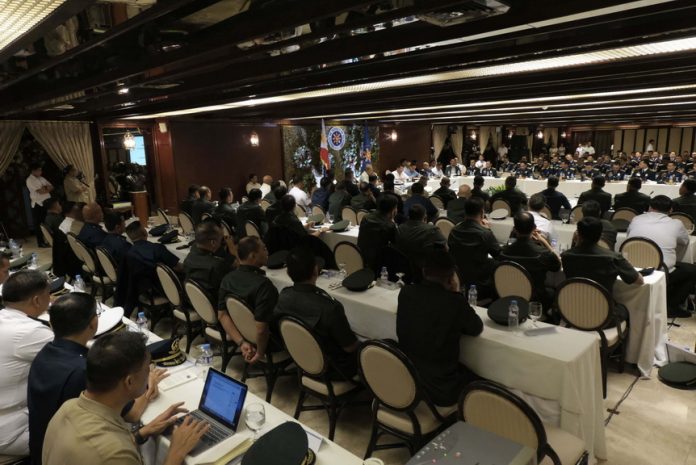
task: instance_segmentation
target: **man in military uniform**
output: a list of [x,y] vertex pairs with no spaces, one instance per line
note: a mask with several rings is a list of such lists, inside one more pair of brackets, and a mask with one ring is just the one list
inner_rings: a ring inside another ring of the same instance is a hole
[[514,173],[516,177],[523,178],[533,178],[533,170],[527,166],[528,165],[524,162],[520,162],[517,167]]
[[320,271],[313,254],[310,250],[298,248],[291,251],[287,258],[287,273],[294,283],[292,287],[287,287],[281,291],[275,311],[276,317],[291,316],[297,318],[310,327],[321,339],[324,345],[323,349],[333,363],[329,370],[329,376],[338,379],[350,379],[357,373],[357,362],[356,353],[359,343],[349,324],[342,304],[315,285]]
[[449,202],[457,198],[457,196],[454,191],[450,189],[450,179],[447,177],[443,177],[440,182],[440,188],[434,191],[432,195],[436,195],[442,200],[445,210]]
[[588,161],[586,162],[585,162],[584,166],[580,173],[582,179],[591,179],[598,175],[599,175],[599,171],[597,170],[592,162]]
[[635,177],[629,179],[627,185],[626,192],[615,195],[614,200],[614,210],[621,208],[630,208],[634,210],[639,214],[646,212],[649,208],[650,198],[649,196],[640,192],[642,186],[642,182],[640,178]]
[[681,212],[689,215],[696,220],[696,179],[686,179],[681,185],[679,191],[680,196],[672,200],[673,212]]
[[559,212],[561,208],[571,209],[571,206],[566,196],[562,193],[556,190],[559,184],[559,179],[555,176],[550,176],[547,181],[547,189],[543,190],[541,193],[544,197],[546,203],[551,211],[552,217],[551,219],[560,219]]
[[527,196],[521,191],[516,188],[516,178],[513,176],[509,176],[505,181],[505,190],[498,192],[492,196],[491,203],[495,202],[495,200],[500,199],[505,200],[510,206],[513,215],[527,206]]
[[383,264],[383,250],[389,245],[395,243],[398,235],[398,230],[394,220],[396,215],[397,203],[395,196],[387,195],[383,195],[378,202],[377,209],[364,217],[360,225],[358,239],[358,245],[364,257],[366,266],[378,274]]
[[[273,312],[278,300],[278,291],[261,268],[266,265],[268,258],[268,252],[266,246],[258,237],[248,236],[239,242],[237,250],[239,262],[239,267],[225,275],[219,288],[217,305],[218,311],[218,318],[230,339],[236,344],[240,346],[247,362],[252,364],[263,358],[267,352],[278,350],[279,345],[271,327]],[[244,339],[227,312],[226,301],[230,295],[241,300],[252,310],[256,324],[256,342],[255,346]]]
[[399,234],[397,239],[396,246],[407,257],[412,265],[412,269],[418,270],[422,269],[423,259],[427,251],[435,248],[446,249],[447,245],[447,241],[438,228],[434,224],[427,223],[425,207],[419,205],[413,205],[409,211],[409,220],[399,226]]
[[611,164],[611,169],[607,172],[606,177],[607,181],[623,181],[625,177],[625,172],[621,168],[621,164],[617,161]]
[[589,200],[593,200],[599,203],[602,215],[611,208],[612,197],[610,193],[604,191],[603,188],[605,185],[605,178],[602,176],[595,176],[592,181],[591,189],[586,191],[582,192],[578,200],[578,206]]
[[106,233],[100,225],[104,218],[102,207],[95,203],[91,203],[84,206],[82,210],[84,221],[84,225],[77,237],[84,245],[93,250],[98,246],[102,245],[102,243],[106,236]]
[[576,169],[570,167],[568,161],[564,160],[561,164],[560,168],[558,172],[558,177],[562,180],[571,180],[575,179],[576,173]]
[[644,182],[649,180],[652,181],[655,179],[655,172],[648,167],[648,162],[642,159],[639,163],[637,168],[632,172],[632,177],[638,177]]
[[555,168],[553,168],[548,160],[544,160],[542,165],[539,171],[539,176],[540,174],[541,178],[546,179],[552,175],[556,175],[557,171]]
[[201,222],[203,214],[214,214],[215,206],[211,200],[212,196],[211,190],[206,186],[201,186],[199,189],[199,197],[193,201],[191,209],[192,209],[192,218],[194,225],[196,225]]
[[683,174],[677,171],[675,162],[671,161],[667,165],[667,170],[660,174],[659,181],[666,184],[674,184],[681,183],[683,178]]
[[498,177],[497,170],[493,168],[490,161],[486,161],[485,166],[481,169],[480,170],[479,174],[480,176],[493,177]]
[[111,211],[104,215],[105,226],[108,232],[102,243],[102,245],[110,254],[118,266],[121,266],[131,245],[123,235],[125,231],[125,222],[122,214],[116,211]]
[[253,222],[257,227],[262,235],[266,233],[268,226],[266,222],[266,218],[265,213],[259,204],[262,196],[261,190],[253,188],[248,194],[248,201],[242,204],[237,210],[237,229],[236,229],[238,237],[246,237],[246,230],[245,225],[247,221]]
[[197,226],[195,232],[195,241],[183,264],[186,278],[195,281],[203,287],[213,299],[217,295],[220,284],[227,273],[233,269],[234,261],[231,256],[226,258],[216,255],[222,245],[223,235],[221,228],[211,221],[206,221]]
[[[473,195],[473,190],[467,185],[463,184],[459,186],[458,193],[458,198],[449,202],[447,209],[447,217],[453,221],[456,224],[464,220],[466,215],[465,210],[466,201]],[[481,179],[481,185],[483,185],[483,178],[479,176],[474,178],[474,185],[477,186],[477,179]]]

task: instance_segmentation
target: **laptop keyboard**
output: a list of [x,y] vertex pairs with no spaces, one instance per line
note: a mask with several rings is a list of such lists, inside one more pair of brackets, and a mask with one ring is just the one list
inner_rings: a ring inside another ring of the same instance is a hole
[[[189,413],[190,416],[197,420],[205,422],[211,427],[209,429],[201,439],[201,443],[211,446],[216,444],[231,436],[230,432],[213,422],[212,422],[198,411],[197,410]],[[180,417],[177,422],[177,425],[181,423],[185,417]]]

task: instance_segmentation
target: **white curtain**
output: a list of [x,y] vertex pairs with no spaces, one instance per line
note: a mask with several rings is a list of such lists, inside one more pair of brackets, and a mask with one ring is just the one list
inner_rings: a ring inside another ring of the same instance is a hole
[[12,161],[17,151],[25,126],[24,122],[20,121],[0,121],[0,175],[1,177]]
[[437,159],[444,146],[445,141],[447,137],[447,125],[432,125],[432,142],[434,153],[434,158]]
[[462,154],[464,138],[463,130],[463,126],[457,126],[457,129],[455,133],[451,134],[450,138],[452,146],[453,151],[462,163]]
[[72,165],[84,174],[86,183],[90,186],[89,197],[90,201],[95,200],[94,177],[94,163],[89,125],[85,122],[32,121],[27,123],[30,131],[59,167],[63,168],[68,165]]

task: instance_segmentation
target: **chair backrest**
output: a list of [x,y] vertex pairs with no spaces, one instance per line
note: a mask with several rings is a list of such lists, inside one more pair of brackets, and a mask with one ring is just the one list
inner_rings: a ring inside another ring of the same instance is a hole
[[626,240],[622,243],[619,251],[634,267],[645,268],[651,267],[656,268],[660,268],[663,263],[663,256],[662,251],[658,245],[653,241],[647,238],[639,237],[635,237]]
[[245,230],[246,236],[253,236],[261,238],[261,234],[257,226],[251,221],[246,221],[245,225]]
[[243,204],[247,202],[249,201],[247,200],[249,200],[247,196],[242,196],[240,200],[240,203]]
[[450,219],[445,217],[441,217],[436,220],[434,224],[440,231],[447,240],[452,230],[455,226],[455,223]]
[[573,327],[585,331],[594,331],[601,328],[607,323],[613,312],[613,299],[605,288],[596,282],[587,278],[572,278],[561,283],[556,292],[556,305],[563,319]]
[[298,205],[296,205],[294,210],[295,214],[298,218],[303,218],[307,216],[306,211],[302,206]]
[[459,418],[474,426],[535,450],[537,454],[537,462],[540,463],[545,454],[547,439],[543,424],[533,409],[520,398],[502,386],[492,382],[483,380],[469,383],[462,392],[458,405]]
[[106,248],[102,247],[97,247],[95,250],[97,258],[102,269],[107,277],[114,282],[116,282],[118,275],[118,268],[113,258]]
[[610,250],[612,250],[609,244],[604,239],[600,239],[598,242],[598,245],[603,248]]
[[365,216],[369,214],[369,211],[361,209],[362,210],[357,211],[356,216],[357,225],[361,225],[360,224]]
[[511,216],[512,212],[512,210],[510,204],[506,201],[502,199],[497,199],[491,203],[491,211],[500,210],[498,209],[503,209],[507,211],[507,216]]
[[252,310],[240,300],[232,296],[228,296],[226,300],[226,308],[235,326],[243,337],[250,342],[256,344],[257,342],[256,322]]
[[78,220],[74,220],[71,225],[69,233],[70,232],[77,236],[81,231],[84,226],[84,222]]
[[611,216],[610,221],[619,220],[626,221],[630,223],[637,214],[637,213],[634,209],[626,207],[616,209]]
[[311,211],[312,211],[312,215],[320,215],[325,216],[325,212],[323,208],[319,205],[313,205]]
[[92,251],[87,248],[82,241],[81,241],[75,236],[74,241],[79,253],[78,257],[82,260],[85,265],[90,272],[100,277],[99,269],[97,266],[95,258]]
[[577,223],[583,218],[582,207],[581,205],[578,205],[571,209],[570,214],[569,223],[571,224],[575,224]]
[[540,212],[539,212],[541,216],[545,217],[546,219],[551,220],[552,218],[552,213],[550,209],[546,204],[541,210]]
[[223,233],[223,237],[228,237],[232,236],[232,231],[229,225],[224,220],[220,220],[220,222],[222,229]]
[[185,291],[189,301],[194,311],[209,325],[214,325],[218,323],[217,313],[211,302],[205,290],[195,281],[187,279],[184,285]]
[[357,217],[357,212],[352,207],[348,206],[344,206],[341,211],[341,216],[343,220],[347,220],[349,221],[351,225],[359,225],[359,223]]
[[689,214],[682,212],[674,212],[669,215],[672,219],[676,219],[682,222],[685,228],[690,234],[694,232],[695,227],[695,223],[693,218]]
[[208,213],[202,213],[201,216],[201,222],[210,218],[212,218],[212,215]]
[[162,209],[161,208],[157,208],[157,214],[160,219],[165,223],[162,224],[171,224],[169,217],[166,212]]
[[407,410],[415,407],[420,400],[418,386],[412,364],[400,350],[382,341],[367,341],[359,350],[358,359],[359,370],[366,385],[378,401],[390,408],[398,410]]
[[432,195],[428,198],[434,206],[439,210],[444,210],[444,204],[443,199],[436,195]]
[[319,341],[303,322],[295,318],[286,316],[280,319],[279,326],[281,335],[286,348],[296,365],[304,372],[312,376],[318,376],[326,370],[327,363]]
[[42,223],[40,226],[43,235],[47,243],[52,247],[53,247],[53,236],[50,231],[48,227],[44,224]]
[[66,235],[67,237],[68,243],[75,256],[82,262],[84,263],[84,259],[82,257],[82,250],[78,247],[77,242],[77,238],[75,234],[71,232],[70,232]]
[[497,294],[501,297],[516,296],[521,297],[527,300],[531,300],[533,289],[532,280],[530,274],[520,264],[510,261],[504,261],[497,266],[494,272],[494,282]]
[[178,216],[179,224],[181,228],[184,235],[194,232],[194,226],[192,218],[185,212],[180,212]]
[[365,267],[364,259],[359,248],[354,244],[343,240],[336,245],[333,252],[336,264],[345,264],[345,270],[349,275]]
[[271,204],[268,200],[262,199],[259,204],[264,211],[268,208]]
[[178,277],[174,271],[164,264],[158,263],[156,266],[156,272],[161,286],[167,298],[173,306],[178,308],[182,306],[184,302],[184,291],[181,283]]

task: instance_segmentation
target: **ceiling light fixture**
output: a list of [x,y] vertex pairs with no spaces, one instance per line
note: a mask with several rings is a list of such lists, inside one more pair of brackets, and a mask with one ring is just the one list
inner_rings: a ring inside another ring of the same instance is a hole
[[538,139],[542,139],[544,138],[544,134],[543,130],[540,129],[537,133],[537,137]]
[[564,132],[561,132],[560,137],[565,139],[567,136],[567,135],[566,131],[562,131]]
[[129,92],[129,88],[125,87],[123,87],[118,89],[118,94],[122,95],[130,93]]
[[389,136],[390,140],[393,142],[397,141],[398,137],[397,131],[394,129],[393,128]]
[[621,61],[626,59],[696,50],[696,37],[684,38],[602,50],[525,61],[449,71],[359,84],[340,86],[274,96],[241,100],[222,104],[131,117],[127,119],[163,117],[233,109],[310,99],[366,92],[423,85],[428,85],[461,80],[530,72],[536,72],[554,69],[562,69],[574,66],[582,66]]
[[250,144],[253,147],[258,147],[259,145],[259,138],[258,134],[254,131],[252,131],[249,138]]
[[0,51],[6,47],[33,28],[44,19],[65,2],[65,0],[3,0],[0,9],[0,24],[3,26],[0,29]]
[[136,147],[136,143],[135,139],[131,133],[129,132],[131,131],[126,131],[126,133],[123,139],[123,145],[126,150],[132,150]]
[[472,140],[476,140],[477,139],[477,135],[475,130],[472,130],[470,136],[470,137]]

